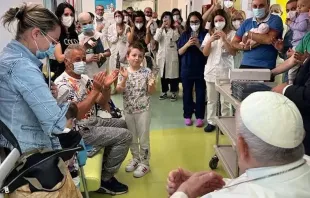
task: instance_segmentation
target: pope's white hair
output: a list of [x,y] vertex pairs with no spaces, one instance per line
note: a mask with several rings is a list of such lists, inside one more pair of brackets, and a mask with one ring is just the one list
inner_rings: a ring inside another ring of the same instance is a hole
[[236,117],[236,123],[237,135],[242,136],[248,146],[250,154],[257,162],[263,166],[278,166],[287,164],[295,162],[303,158],[304,154],[304,147],[302,143],[298,147],[291,149],[282,148],[271,145],[265,142],[251,132],[244,124],[240,116],[239,112],[237,112]]

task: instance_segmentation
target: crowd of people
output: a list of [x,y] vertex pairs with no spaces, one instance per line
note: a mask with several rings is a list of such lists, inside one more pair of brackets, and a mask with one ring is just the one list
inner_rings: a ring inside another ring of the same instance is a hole
[[[193,125],[192,117],[195,113],[197,127],[204,127],[204,132],[212,132],[216,127],[215,119],[218,96],[215,85],[217,79],[228,79],[230,69],[271,69],[271,82],[276,75],[283,74],[283,83],[273,88],[273,92],[258,93],[248,97],[237,111],[239,167],[247,173],[236,180],[226,182],[218,175],[212,172],[194,173],[181,169],[170,172],[168,180],[168,192],[173,197],[198,197],[207,194],[206,197],[247,196],[259,190],[266,192],[266,196],[257,195],[256,197],[285,197],[309,197],[308,189],[310,169],[302,159],[304,154],[310,155],[310,58],[310,0],[289,0],[286,5],[287,18],[283,24],[281,17],[283,13],[281,5],[270,5],[270,0],[252,0],[253,17],[247,19],[244,12],[234,8],[234,0],[225,0],[223,6],[214,0],[211,7],[203,14],[196,11],[190,13],[184,21],[178,8],[164,12],[159,19],[157,13],[148,7],[137,11],[130,7],[125,10],[114,12],[114,21],[107,20],[104,16],[104,7],[100,5],[96,6],[95,12],[82,12],[77,15],[73,6],[67,3],[59,4],[55,13],[39,5],[29,4],[9,9],[2,18],[2,24],[7,27],[17,21],[16,37],[3,50],[0,55],[0,120],[7,125],[17,139],[23,152],[38,148],[61,149],[64,144],[59,135],[67,132],[80,134],[86,144],[99,148],[105,148],[101,179],[101,186],[98,192],[115,195],[128,192],[128,186],[118,181],[114,176],[130,150],[133,158],[126,167],[126,172],[133,172],[133,177],[140,178],[150,172],[150,146],[151,96],[156,90],[157,79],[161,80],[160,100],[176,101],[182,83],[183,97],[184,125],[189,126]],[[124,120],[117,118],[103,118],[98,116],[99,109],[110,112],[113,107],[111,95],[118,93],[123,95]],[[42,74],[42,58],[46,60],[53,73],[51,88]],[[221,116],[231,115],[230,104],[221,97]],[[66,114],[74,103],[77,111],[68,125]],[[0,147],[10,147],[8,142],[0,136]],[[295,190],[289,193],[276,190],[292,188],[288,186],[294,186]],[[279,182],[274,185],[266,185],[266,179],[273,183],[273,178]],[[291,170],[295,170],[288,177],[281,177]],[[278,56],[285,60],[277,66]],[[252,186],[246,186],[257,180],[262,180]],[[267,173],[268,177],[259,177]],[[211,193],[224,187],[225,189]]]

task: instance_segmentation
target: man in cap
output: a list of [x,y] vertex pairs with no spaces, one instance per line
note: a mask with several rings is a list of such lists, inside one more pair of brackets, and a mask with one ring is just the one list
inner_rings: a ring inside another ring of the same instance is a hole
[[257,92],[246,98],[242,103],[237,113],[236,118],[238,160],[240,171],[245,173],[236,179],[224,181],[220,176],[213,172],[205,172],[193,173],[180,169],[170,172],[169,176],[167,189],[172,198],[195,198],[201,196],[205,198],[266,198],[287,197],[310,198],[310,167],[303,158],[304,154],[304,147],[302,143],[305,135],[301,114],[295,104],[286,97],[278,93],[266,92]]

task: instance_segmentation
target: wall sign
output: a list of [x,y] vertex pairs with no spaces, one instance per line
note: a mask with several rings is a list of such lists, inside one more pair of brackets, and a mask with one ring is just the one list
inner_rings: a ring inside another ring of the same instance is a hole
[[116,9],[116,0],[95,0],[95,6],[99,5],[103,5],[105,10],[105,13],[113,13]]

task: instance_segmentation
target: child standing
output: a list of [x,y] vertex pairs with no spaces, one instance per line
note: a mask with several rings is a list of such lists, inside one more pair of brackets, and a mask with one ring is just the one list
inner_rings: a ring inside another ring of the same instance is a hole
[[150,157],[150,140],[149,136],[150,126],[150,96],[155,90],[155,80],[150,69],[145,67],[140,66],[143,60],[145,52],[143,46],[139,43],[135,43],[130,46],[127,54],[127,58],[129,65],[127,69],[122,67],[120,70],[120,74],[117,89],[118,92],[123,92],[123,99],[126,123],[129,130],[132,132],[133,140],[130,148],[133,158],[126,167],[126,172],[130,172],[134,171],[134,177],[138,178],[142,177],[150,171],[149,161]]
[[[296,47],[302,39],[308,32],[310,29],[309,13],[310,7],[310,1],[308,0],[298,0],[297,5],[297,13],[291,13],[287,22],[290,28],[293,32],[293,36],[292,45],[295,51]],[[289,77],[289,84],[292,84],[296,76],[298,68],[298,66],[295,67],[289,70],[288,79]]]

